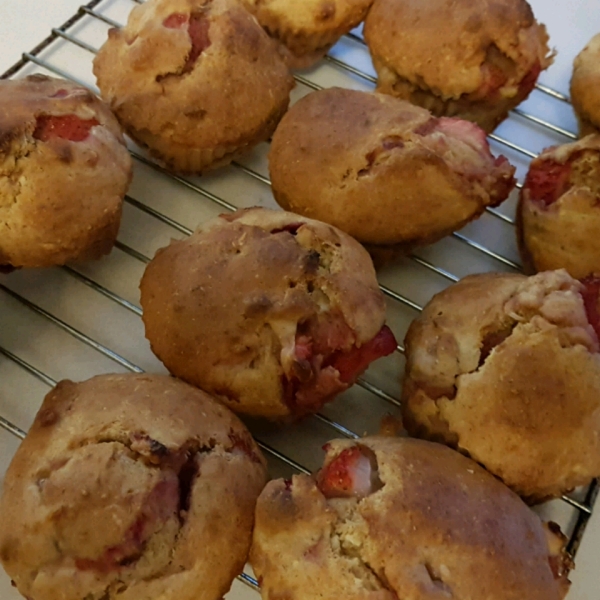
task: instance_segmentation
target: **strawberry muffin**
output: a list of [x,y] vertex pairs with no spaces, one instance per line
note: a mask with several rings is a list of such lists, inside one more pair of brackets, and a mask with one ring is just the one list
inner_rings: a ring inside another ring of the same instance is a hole
[[592,134],[577,142],[546,149],[531,163],[520,196],[517,214],[517,234],[524,265],[531,272],[564,268],[574,277],[580,279],[600,270],[600,181],[600,135]]
[[469,455],[531,503],[560,495],[600,475],[600,356],[599,352],[600,314],[598,304],[600,280],[576,281],[565,270],[543,272],[531,277],[515,274],[485,274],[469,276],[435,296],[411,325],[405,338],[406,370],[403,392],[403,421],[410,434],[446,443]]
[[220,600],[245,563],[249,547],[256,500],[266,480],[265,462],[249,433],[233,414],[205,393],[165,375],[101,375],[81,383],[62,381],[47,395],[29,433],[17,451],[6,474],[0,506],[0,559],[19,592],[27,598],[42,600]]
[[406,250],[418,245],[433,243],[479,216],[487,206],[496,206],[506,199],[514,185],[514,169],[504,157],[493,158],[484,132],[477,125],[458,119],[433,117],[427,110],[389,96],[338,88],[332,88],[310,94],[295,104],[282,120],[274,135],[269,155],[269,166],[275,199],[284,209],[333,224],[363,243],[377,256],[388,250]]
[[243,0],[244,3],[273,38],[280,42],[282,51],[288,65],[292,68],[308,68],[316,62],[346,33],[363,21],[373,0],[305,0],[298,2],[291,0]]
[[364,32],[378,76],[377,91],[393,95],[429,109],[437,116],[456,116],[475,122],[489,133],[507,116],[509,111],[525,100],[534,87],[540,72],[553,63],[545,27],[537,23],[527,0],[460,0],[452,2],[445,0],[430,0],[423,2],[408,0],[375,0],[366,20]]
[[263,30],[252,15],[236,0],[150,0],[134,7],[124,29],[110,29],[108,39],[94,59],[94,71],[102,95],[130,136],[173,171],[196,173],[227,164],[236,156],[270,137],[288,105],[293,79],[278,52],[276,45]]
[[334,441],[327,445],[324,466],[315,478],[302,474],[291,479],[270,481],[258,499],[250,561],[260,582],[263,599],[314,600],[398,600],[440,600],[450,598],[476,600],[561,600],[567,592],[570,561],[563,548],[565,539],[555,524],[545,524],[511,491],[473,461],[441,445],[413,439],[371,437],[357,441]]
[[86,89],[70,82],[41,75],[32,75],[23,79],[0,81],[1,112],[0,119],[0,268],[7,270],[20,267],[47,267],[73,261],[97,259],[110,252],[114,244],[121,220],[122,202],[132,176],[132,165],[119,124],[106,105]]
[[570,87],[572,105],[578,118],[581,137],[593,133],[600,133],[600,34],[597,34],[577,56],[574,61],[572,77]]
[[189,238],[159,250],[148,266],[141,281],[141,299],[146,335],[154,352],[171,373],[213,394],[235,411],[278,419],[298,417],[318,410],[323,404],[350,387],[373,360],[391,353],[397,348],[394,336],[385,325],[385,304],[369,255],[355,240],[331,226],[286,212],[255,208],[221,216],[202,226]]

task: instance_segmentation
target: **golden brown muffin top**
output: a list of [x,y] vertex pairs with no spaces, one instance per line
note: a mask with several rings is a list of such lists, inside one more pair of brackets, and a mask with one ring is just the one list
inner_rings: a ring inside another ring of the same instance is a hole
[[443,446],[412,439],[371,437],[355,441],[335,441],[327,445],[325,463],[316,480],[304,475],[296,476],[290,481],[277,480],[269,483],[258,500],[254,536],[250,559],[256,573],[262,580],[263,597],[283,596],[296,600],[347,598],[378,600],[409,597],[431,599],[450,597],[495,600],[560,600],[567,583],[555,579],[548,559],[557,549],[550,549],[546,533],[538,517],[528,509],[518,497],[474,462]]
[[274,135],[269,155],[269,164],[274,195],[283,208],[332,223],[363,242],[375,244],[426,243],[447,234],[481,212],[486,205],[497,205],[505,199],[514,184],[513,168],[503,156],[495,159],[490,153],[484,132],[474,124],[456,119],[434,117],[425,109],[387,95],[339,88],[331,88],[307,95],[294,105],[283,118]]
[[277,51],[274,43],[245,8],[234,0],[151,0],[133,8],[125,28],[110,30],[108,39],[94,60],[94,69],[102,95],[128,127],[171,138],[174,143],[205,147],[212,147],[228,143],[244,143],[240,131],[254,135],[270,114],[280,111],[280,98],[287,95],[293,86],[293,80]]
[[108,253],[113,246],[120,220],[122,200],[132,175],[132,164],[119,124],[106,105],[88,90],[71,82],[39,75],[34,75],[21,79],[0,81],[2,107],[0,111],[0,263],[21,267],[45,267],[76,260],[88,260]]
[[287,212],[254,208],[219,217],[202,226],[189,238],[159,250],[145,271],[140,287],[146,333],[154,351],[175,375],[222,396],[234,410],[267,416],[288,415],[296,409],[285,404],[281,379],[292,376],[297,366],[296,337],[302,324],[310,328],[310,336],[324,336],[323,345],[341,351],[360,346],[374,337],[381,329],[385,319],[385,301],[378,287],[374,269],[368,254],[354,239],[331,226]]
[[564,268],[573,276],[580,279],[600,270],[600,239],[596,233],[600,222],[600,211],[598,207],[600,196],[600,134],[591,134],[576,142],[545,149],[530,164],[528,173],[521,191],[517,214],[517,232],[519,245],[525,268],[531,272],[551,269]]
[[[22,593],[43,600],[77,600],[83,597],[132,599],[168,598],[217,600],[228,588],[232,578],[242,566],[251,527],[254,502],[265,481],[265,462],[248,431],[234,415],[205,393],[164,375],[101,375],[81,383],[62,381],[47,395],[28,434],[15,455],[6,476],[1,502],[0,559]],[[221,567],[203,549],[209,546],[219,557]],[[223,523],[234,522],[235,535]],[[159,594],[166,581],[170,593]],[[196,595],[203,588],[207,596]],[[206,565],[216,570],[206,573]],[[212,539],[220,535],[228,539]]]
[[365,38],[373,54],[402,77],[419,86],[423,85],[444,98],[456,98],[479,90],[498,71],[509,76],[501,89],[503,94],[514,96],[518,85],[530,70],[545,69],[552,61],[547,44],[548,38],[545,27],[536,22],[530,6],[525,0],[483,0],[479,2],[468,0],[375,0],[365,22]]
[[583,118],[590,121],[596,128],[600,128],[600,74],[600,33],[594,36],[574,60],[572,77],[570,86],[571,100],[576,111]]
[[[82,141],[90,135],[103,137],[110,134],[124,146],[124,139],[119,124],[107,106],[86,88],[68,81],[37,74],[20,79],[0,81],[0,93],[2,97],[2,109],[0,113],[0,159],[15,151],[12,144],[16,141],[22,143],[24,136],[32,142],[32,138],[51,144],[56,152],[60,154],[65,162],[71,161],[68,141]],[[61,118],[71,118],[71,122],[47,123],[50,117]]]
[[342,24],[352,17],[357,12],[362,12],[366,6],[371,4],[373,0],[304,0],[300,2],[293,0],[245,0],[260,20],[264,18],[275,19],[280,29],[292,33],[316,33],[325,32]]
[[469,276],[435,296],[411,325],[406,336],[407,364],[403,392],[403,417],[407,428],[412,434],[443,441],[468,453],[530,502],[539,502],[585,484],[600,473],[600,356],[592,309],[593,292],[562,270],[544,272],[528,278],[511,274],[486,274]]

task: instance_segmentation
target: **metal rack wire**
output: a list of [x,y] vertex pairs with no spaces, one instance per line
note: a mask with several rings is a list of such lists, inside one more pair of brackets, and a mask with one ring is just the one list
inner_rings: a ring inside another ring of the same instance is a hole
[[[458,259],[438,260],[442,255],[423,250],[408,257],[392,275],[382,274],[380,285],[399,324],[395,329],[399,333],[421,308],[431,289],[436,290],[458,280],[463,275],[456,268]],[[123,24],[104,10],[110,0],[92,0],[32,50],[1,77],[6,78],[29,73],[36,68],[87,86],[94,87],[55,61],[56,47],[79,49],[86,53],[88,61],[98,48],[86,38],[84,24],[119,27]],[[0,285],[1,296],[10,299],[123,370],[143,373],[142,367],[101,341],[14,289],[7,277]],[[132,147],[131,151],[137,169],[147,169],[156,176],[164,178],[193,193],[196,201],[219,210],[233,211],[240,207],[238,201],[215,192],[214,180],[200,184],[196,179],[169,174],[137,149]],[[520,270],[518,260],[482,242],[476,228],[451,234],[453,247],[459,256],[470,255],[478,267],[497,270]],[[575,556],[598,494],[598,482],[594,483],[577,496],[564,496],[561,501],[574,510],[570,518],[568,551]],[[136,320],[140,318],[141,310],[136,303],[115,290],[116,286],[78,268],[65,266],[58,271],[113,303]],[[132,194],[126,197],[126,203],[133,210],[177,235],[187,236],[193,231],[178,218],[156,208],[147,197],[143,201]],[[379,381],[387,382],[385,376],[373,376],[370,370],[357,382],[369,403],[373,397],[379,404],[381,411],[395,411],[399,406],[398,390],[392,385],[382,385]],[[269,432],[254,431],[262,449],[270,459],[291,472],[309,473],[311,469],[294,457],[287,446]],[[360,436],[338,416],[343,413],[325,410],[309,419],[309,427],[322,427],[325,437],[342,436],[355,439]],[[322,62],[328,67],[369,89],[376,83],[373,75],[331,53]],[[53,377],[7,347],[0,335],[0,355],[48,387],[56,384]],[[516,117],[555,136],[560,142],[576,139],[575,133],[522,109],[514,109]],[[236,177],[242,177],[268,190],[269,178],[251,160],[235,162],[227,172]],[[115,247],[132,260],[144,265],[150,260],[147,252],[120,238]],[[489,137],[492,141],[527,160],[537,153],[495,133]],[[426,293],[415,293],[407,283],[406,275],[417,269],[422,277],[432,278]],[[489,208],[486,215],[496,226],[513,228],[515,219],[503,210]],[[560,103],[568,104],[568,97],[539,83],[536,92]],[[299,89],[317,90],[322,88],[309,74],[295,74]],[[0,414],[0,427],[22,439],[26,431]],[[356,32],[346,35],[344,43],[354,45],[366,53],[363,40]],[[246,573],[239,578],[252,588],[257,589],[257,581]],[[132,5],[143,0],[121,0],[121,4]],[[396,354],[401,355],[405,349],[399,344]]]

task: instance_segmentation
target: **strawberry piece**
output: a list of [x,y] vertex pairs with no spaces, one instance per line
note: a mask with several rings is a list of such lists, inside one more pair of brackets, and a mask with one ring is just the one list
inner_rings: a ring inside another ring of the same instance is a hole
[[311,358],[313,354],[313,344],[312,340],[309,336],[305,335],[298,335],[295,342],[295,356],[297,360],[307,360]]
[[192,13],[189,23],[188,29],[188,33],[192,42],[192,46],[184,67],[184,72],[190,71],[198,58],[211,44],[208,33],[209,31],[209,22],[203,13]]
[[358,376],[367,369],[371,362],[388,355],[395,351],[397,344],[395,337],[389,327],[384,325],[374,338],[359,347],[354,347],[350,350],[346,352],[338,353],[334,358],[331,364],[340,374],[340,380],[346,383],[354,382]]
[[189,15],[181,13],[173,13],[166,18],[163,22],[163,26],[172,29],[182,29],[186,24],[191,43],[191,47],[185,62],[182,73],[189,73],[192,69],[199,56],[212,44],[208,35],[209,29],[209,21],[203,13],[193,13]]
[[571,186],[570,180],[571,166],[569,163],[559,163],[552,160],[545,160],[532,164],[524,182],[523,191],[527,190],[532,201],[547,207],[557,201]]
[[59,138],[75,142],[79,142],[85,140],[89,135],[91,129],[100,123],[95,119],[84,120],[72,114],[59,116],[49,115],[42,115],[37,118],[33,137],[44,142],[54,138]]
[[437,120],[435,130],[439,131],[466,144],[479,151],[491,156],[489,145],[485,131],[474,123],[462,119],[449,117],[442,117]]
[[182,28],[183,25],[188,23],[188,15],[183,13],[173,13],[166,18],[163,22],[163,26],[167,28],[176,29]]
[[600,340],[600,311],[599,307],[600,291],[600,278],[592,275],[580,280],[584,287],[581,293],[588,320]]
[[68,90],[64,89],[60,89],[50,97],[53,98],[63,98],[67,97],[70,93]]
[[526,74],[519,84],[519,88],[518,97],[525,99],[534,88],[538,78],[541,71],[541,65],[538,60],[534,65]]
[[174,474],[170,474],[168,478],[158,483],[149,494],[140,515],[126,532],[122,543],[106,549],[104,553],[97,559],[81,558],[75,558],[76,567],[81,570],[94,570],[100,573],[109,573],[135,562],[140,556],[148,539],[167,519],[177,512],[179,501],[178,481]]
[[492,63],[484,63],[481,68],[482,69],[483,81],[479,89],[471,95],[471,100],[492,100],[498,97],[499,90],[505,85],[508,80],[506,73],[497,65]]
[[304,224],[300,223],[291,223],[282,227],[271,230],[271,233],[274,234],[283,232],[287,232],[294,236],[296,235],[298,230]]
[[364,454],[358,445],[344,450],[319,472],[317,480],[317,485],[326,498],[357,497],[361,498],[369,495],[372,491],[373,466],[369,457]]

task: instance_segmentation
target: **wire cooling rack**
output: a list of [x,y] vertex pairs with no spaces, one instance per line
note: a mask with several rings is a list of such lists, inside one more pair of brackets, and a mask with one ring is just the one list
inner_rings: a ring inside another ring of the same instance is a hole
[[[58,380],[67,377],[80,380],[101,372],[165,371],[151,353],[143,335],[137,285],[143,269],[158,248],[167,244],[170,238],[188,236],[197,224],[220,213],[254,205],[276,207],[270,192],[265,143],[248,156],[215,173],[196,178],[168,174],[137,147],[129,145],[135,164],[135,177],[126,200],[120,236],[112,255],[96,263],[45,270],[21,271],[0,278],[0,422],[2,428],[22,440],[43,395]],[[491,208],[475,223],[381,271],[378,277],[388,305],[388,322],[400,340],[408,325],[432,295],[470,272],[520,270],[513,229],[515,194],[501,208]],[[399,344],[396,354],[376,362],[354,386],[320,413],[285,431],[261,422],[248,422],[269,461],[272,476],[314,471],[320,463],[319,447],[331,437],[353,437],[378,431],[381,417],[398,411],[404,348]],[[40,72],[69,79],[97,91],[91,69],[93,55],[106,39],[108,27],[121,27],[133,5],[143,0],[91,0],[2,76],[7,78]],[[528,163],[543,147],[576,139],[575,124],[567,96],[540,84],[529,99],[490,138],[493,152],[506,154],[522,180]],[[312,91],[335,85],[372,91],[376,79],[359,29],[344,37],[315,69],[295,75],[297,85],[292,94],[292,102]],[[596,481],[589,487],[538,508],[543,515],[558,522],[569,537],[568,551],[575,556],[599,490]],[[238,579],[256,590],[258,582],[247,572]]]

